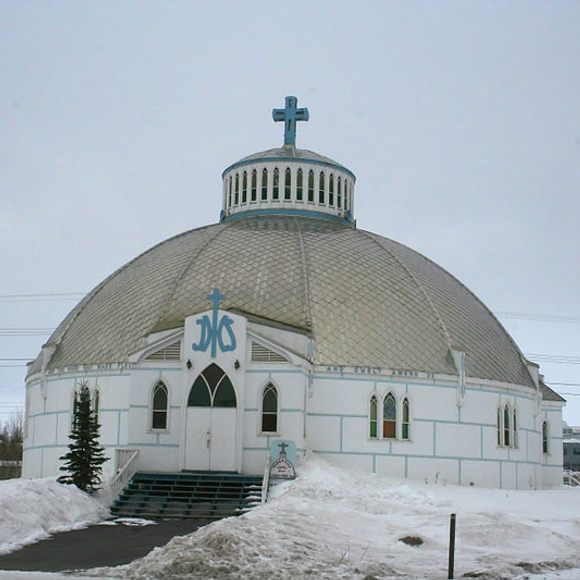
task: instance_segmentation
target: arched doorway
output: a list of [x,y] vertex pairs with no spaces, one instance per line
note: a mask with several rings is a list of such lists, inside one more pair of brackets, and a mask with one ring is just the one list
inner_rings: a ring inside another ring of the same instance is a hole
[[215,363],[208,366],[196,379],[190,389],[187,406],[185,457],[185,469],[208,471],[235,471],[236,446],[237,399],[232,382],[224,371]]

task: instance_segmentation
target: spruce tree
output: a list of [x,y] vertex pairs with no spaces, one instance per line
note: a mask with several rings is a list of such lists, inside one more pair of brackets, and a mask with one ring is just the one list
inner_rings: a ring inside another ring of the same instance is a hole
[[87,382],[82,382],[79,387],[75,399],[73,414],[73,420],[68,453],[59,458],[66,463],[59,469],[68,473],[58,478],[59,483],[74,484],[82,490],[91,493],[97,490],[101,481],[102,469],[102,464],[108,460],[104,453],[104,449],[99,443],[99,425],[91,404],[91,393]]

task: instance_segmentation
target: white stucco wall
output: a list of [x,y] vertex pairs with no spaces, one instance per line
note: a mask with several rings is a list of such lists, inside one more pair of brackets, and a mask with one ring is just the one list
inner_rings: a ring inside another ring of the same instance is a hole
[[[562,403],[539,400],[539,395],[529,388],[469,379],[462,401],[458,396],[458,377],[439,377],[409,371],[340,367],[311,368],[304,358],[307,342],[304,337],[288,337],[288,331],[268,330],[262,338],[288,357],[287,363],[252,363],[250,342],[259,338],[259,325],[254,324],[248,336],[244,318],[235,316],[237,328],[244,331],[235,350],[214,359],[229,376],[236,391],[236,470],[250,474],[261,474],[273,438],[293,440],[300,454],[307,448],[353,468],[383,474],[476,486],[529,489],[562,485]],[[136,355],[133,364],[70,368],[30,378],[27,387],[27,411],[23,469],[23,477],[42,477],[59,475],[60,457],[67,451],[71,418],[73,389],[85,379],[92,389],[99,387],[100,399],[101,442],[112,459],[117,448],[140,448],[140,470],[178,471],[186,467],[184,456],[187,400],[192,383],[201,371],[213,361],[209,353],[192,352],[194,317],[186,324],[182,361],[147,361]],[[399,421],[403,396],[410,402],[410,440],[403,440],[400,425],[395,439],[369,438],[369,398],[374,394],[380,403],[389,391],[396,397]],[[508,404],[517,411],[517,446],[505,447],[497,444],[496,408]],[[270,382],[278,391],[278,432],[261,433],[261,404],[263,389]],[[160,379],[168,387],[169,409],[167,430],[154,430],[151,426],[153,388]],[[541,422],[549,423],[549,452],[542,453]],[[106,478],[114,472],[113,459],[103,466]],[[299,348],[286,351],[283,342]]]

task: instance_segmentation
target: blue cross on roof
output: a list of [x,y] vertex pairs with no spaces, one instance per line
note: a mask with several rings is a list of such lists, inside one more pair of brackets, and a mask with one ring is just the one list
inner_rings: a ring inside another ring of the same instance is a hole
[[284,121],[284,145],[295,146],[296,140],[296,121],[309,121],[309,113],[307,108],[297,108],[297,97],[291,96],[287,96],[285,99],[285,109],[273,109],[272,113],[272,117],[275,122]]

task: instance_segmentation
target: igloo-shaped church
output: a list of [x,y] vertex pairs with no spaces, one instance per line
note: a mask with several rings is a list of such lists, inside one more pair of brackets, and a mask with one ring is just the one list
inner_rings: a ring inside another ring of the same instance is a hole
[[296,121],[308,120],[308,109],[297,109],[297,98],[287,96],[285,109],[274,109],[273,118],[284,122],[284,146],[244,157],[223,171],[223,209],[218,223],[184,233],[155,246],[115,272],[95,288],[64,319],[27,370],[23,475],[27,478],[59,474],[60,458],[66,451],[76,390],[82,380],[90,383],[101,429],[101,441],[112,460],[105,464],[105,476],[110,477],[126,450],[138,450],[139,469],[162,472],[190,470],[262,474],[272,439],[293,441],[299,455],[308,449],[362,471],[488,487],[538,489],[562,484],[562,399],[542,382],[537,365],[527,360],[489,309],[452,275],[422,255],[394,241],[357,228],[354,218],[355,176],[349,169],[329,158],[295,146]]

